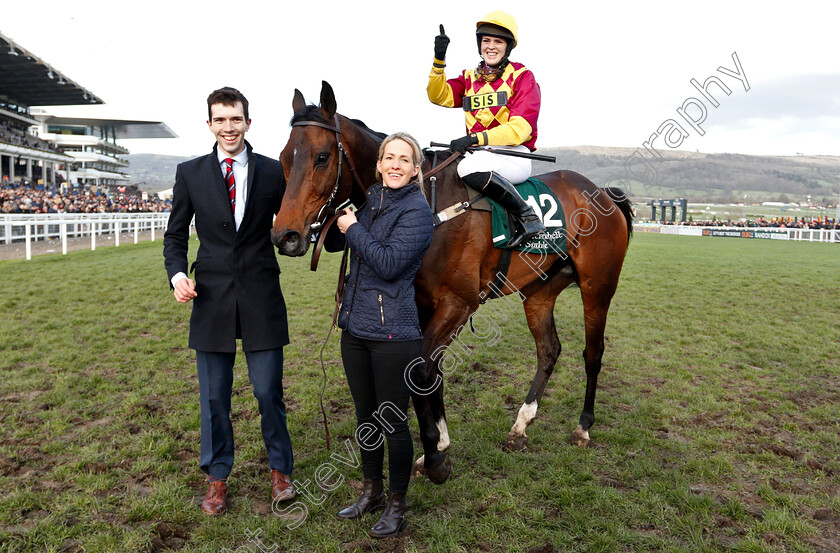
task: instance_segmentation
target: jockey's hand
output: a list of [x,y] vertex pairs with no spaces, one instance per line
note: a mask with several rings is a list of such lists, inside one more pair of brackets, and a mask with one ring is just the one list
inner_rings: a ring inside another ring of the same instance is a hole
[[473,133],[465,136],[451,141],[449,146],[449,150],[454,153],[464,153],[470,146],[474,146],[478,144],[478,140],[477,136]]
[[335,221],[339,229],[342,234],[346,233],[346,230],[352,225],[358,222],[354,212],[348,209]]
[[440,23],[440,34],[435,37],[434,54],[436,59],[441,61],[445,60],[446,51],[448,47],[450,41],[449,37],[445,34],[444,30],[444,26]]
[[187,303],[198,295],[195,290],[195,284],[194,280],[187,278],[182,278],[175,283],[173,293],[176,300],[180,303]]

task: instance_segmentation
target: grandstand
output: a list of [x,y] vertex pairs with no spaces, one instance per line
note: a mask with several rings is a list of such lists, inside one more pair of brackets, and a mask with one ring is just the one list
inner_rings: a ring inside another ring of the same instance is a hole
[[103,100],[0,32],[0,187],[30,186],[48,190],[82,189],[107,191],[116,187],[123,187],[129,183],[128,161],[118,156],[129,154],[128,150],[117,143],[117,139],[152,138],[173,138],[178,136],[162,122],[82,118],[56,117],[46,111],[32,106],[55,106],[103,104]]

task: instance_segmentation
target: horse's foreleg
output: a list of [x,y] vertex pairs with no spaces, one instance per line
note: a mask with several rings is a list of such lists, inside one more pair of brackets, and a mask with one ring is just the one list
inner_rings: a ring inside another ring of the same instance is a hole
[[433,483],[440,484],[446,481],[451,473],[451,463],[446,452],[450,443],[443,398],[443,383],[441,368],[441,363],[457,363],[460,351],[448,351],[448,347],[458,329],[466,320],[471,310],[466,303],[458,298],[450,297],[441,301],[438,308],[424,329],[424,353],[425,366],[418,369],[416,382],[411,386],[413,402],[420,429],[420,438],[425,453],[415,462],[414,474],[425,474]]
[[604,349],[604,334],[611,295],[606,295],[584,292],[582,288],[585,324],[585,336],[586,344],[583,354],[587,379],[583,410],[580,417],[579,424],[572,434],[571,443],[580,446],[586,446],[589,441],[589,429],[594,421],[594,408],[598,377],[600,372],[602,357]]
[[[442,381],[438,382],[438,374],[430,357],[431,351],[429,341],[425,339],[423,349],[424,366],[418,368],[416,385],[411,386],[412,390],[412,400],[417,418],[419,422],[421,443],[426,447],[425,443],[431,443],[435,438],[430,430],[435,427],[435,419],[428,395],[432,393],[442,393]],[[418,311],[421,328],[425,329],[429,328],[429,323],[434,315],[434,311],[431,307],[418,303]],[[425,453],[415,461],[411,474],[412,478],[425,474]],[[437,386],[440,390],[427,391]],[[438,443],[445,438],[441,435],[438,439]],[[446,445],[448,448],[448,431],[446,437]],[[446,447],[438,449],[445,452]]]
[[[434,484],[440,484],[446,481],[451,473],[451,463],[448,458],[446,451],[450,445],[442,395],[443,383],[438,369],[435,362],[424,356],[432,374],[419,378],[417,383],[424,389],[422,393],[412,392],[412,399],[420,429],[420,439],[425,453],[415,461],[412,475],[418,475],[425,474]],[[428,391],[432,385],[435,389]]]
[[561,351],[561,344],[558,338],[553,313],[557,295],[570,281],[566,279],[558,279],[558,282],[546,283],[538,282],[522,291],[527,296],[523,304],[530,330],[535,340],[537,351],[537,369],[524,403],[520,409],[517,418],[508,435],[505,446],[506,449],[520,451],[526,449],[528,438],[525,430],[535,419],[539,403],[544,393],[547,384]]

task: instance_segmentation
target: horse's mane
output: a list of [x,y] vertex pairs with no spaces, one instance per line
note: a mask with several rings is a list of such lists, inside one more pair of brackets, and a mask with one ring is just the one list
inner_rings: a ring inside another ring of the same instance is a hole
[[290,121],[290,125],[304,121],[314,121],[326,124],[332,125],[333,121],[328,121],[324,116],[320,107],[313,104],[309,104],[302,109],[295,112]]
[[[290,121],[290,125],[304,121],[313,121],[325,124],[332,125],[334,121],[330,121],[325,118],[320,107],[313,104],[310,104],[295,113]],[[382,142],[387,136],[387,134],[370,129],[363,121],[356,119],[349,119],[367,134],[373,138],[378,142]]]
[[358,126],[367,134],[373,138],[378,142],[381,143],[388,135],[384,133],[370,129],[363,121],[356,119],[351,119],[352,122]]

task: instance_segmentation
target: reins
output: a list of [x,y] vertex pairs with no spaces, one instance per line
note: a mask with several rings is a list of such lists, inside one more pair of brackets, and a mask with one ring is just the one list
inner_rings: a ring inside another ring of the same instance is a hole
[[340,216],[344,214],[341,209],[345,204],[341,204],[334,213],[320,229],[318,240],[317,240],[313,250],[310,266],[310,270],[314,272],[317,270],[321,252],[328,232],[330,228],[337,220]]
[[[339,152],[338,161],[338,166],[335,183],[328,199],[319,211],[315,221],[311,226],[313,230],[320,230],[319,240],[313,253],[310,269],[315,272],[321,249],[330,225],[334,223],[341,214],[335,213],[324,226],[322,216],[334,199],[340,187],[342,160],[345,156],[351,172],[353,181],[362,186],[351,157],[341,141],[341,132],[338,114],[334,114],[335,126],[315,121],[300,121],[293,123],[291,127],[300,126],[316,126],[334,132]],[[333,318],[333,323],[330,327],[327,337],[321,349],[320,356],[323,378],[319,401],[325,432],[327,450],[331,448],[330,434],[326,415],[323,403],[323,399],[327,379],[326,370],[323,360],[323,352],[330,337],[332,329],[335,325],[338,313],[338,303]],[[347,249],[345,245],[345,253],[342,262],[342,275],[340,275],[339,286],[343,294],[343,270],[346,265]]]
[[444,160],[441,164],[434,167],[424,174],[424,178],[430,178],[458,159],[462,155],[458,153],[454,153]]

